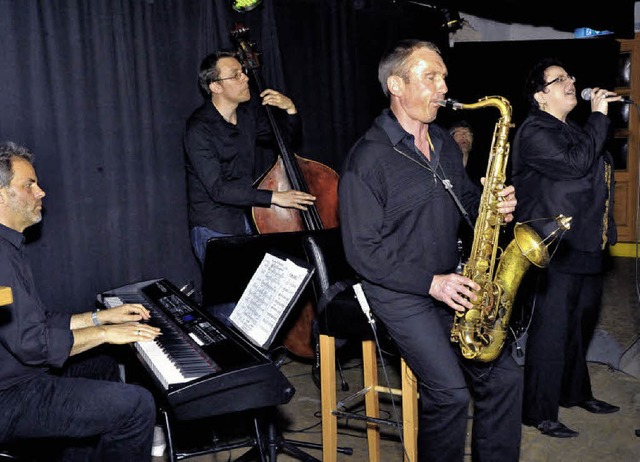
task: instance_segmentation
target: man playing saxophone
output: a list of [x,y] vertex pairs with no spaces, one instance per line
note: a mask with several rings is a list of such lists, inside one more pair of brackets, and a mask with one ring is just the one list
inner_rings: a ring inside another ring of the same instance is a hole
[[[342,168],[339,188],[340,220],[347,259],[363,280],[363,287],[374,314],[385,325],[407,363],[419,379],[420,407],[418,453],[420,461],[463,461],[469,403],[474,402],[472,445],[475,461],[515,461],[519,460],[522,373],[509,354],[502,354],[494,361],[485,363],[464,359],[458,347],[449,340],[454,312],[470,309],[480,286],[470,279],[455,273],[457,233],[463,219],[457,201],[473,218],[478,210],[480,192],[466,175],[460,150],[447,130],[433,123],[447,91],[447,68],[436,46],[428,42],[404,39],[388,51],[380,61],[378,75],[383,91],[390,99],[390,108],[384,110],[367,133],[354,145]],[[511,221],[516,202],[514,187],[499,189],[498,211],[506,221]]]

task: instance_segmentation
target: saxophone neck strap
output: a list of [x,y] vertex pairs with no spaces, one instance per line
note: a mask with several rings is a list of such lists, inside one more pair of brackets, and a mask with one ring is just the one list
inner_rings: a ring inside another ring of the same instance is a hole
[[[435,169],[425,162],[421,162],[410,156],[406,153],[402,151],[395,146],[392,146],[394,150],[406,158],[432,173],[435,179],[439,180],[443,185],[445,189],[451,196],[466,222],[473,232],[474,226],[468,213],[453,190],[453,185],[446,175],[442,166],[439,162],[436,165]],[[442,172],[442,177],[437,172],[438,166]]]
[[474,226],[472,222],[468,213],[458,198],[453,190],[453,186],[449,180],[445,178],[441,180],[445,188],[449,193],[453,199],[456,205],[460,211],[467,224],[468,224],[472,231],[474,230]]

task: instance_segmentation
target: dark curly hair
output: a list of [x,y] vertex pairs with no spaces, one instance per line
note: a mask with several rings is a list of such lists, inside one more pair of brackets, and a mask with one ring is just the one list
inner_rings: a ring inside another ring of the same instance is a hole
[[524,92],[524,96],[531,106],[538,107],[538,103],[534,97],[535,93],[544,90],[546,82],[544,74],[546,69],[552,66],[558,66],[564,68],[563,64],[559,59],[552,57],[546,57],[537,62],[530,70],[525,85]]

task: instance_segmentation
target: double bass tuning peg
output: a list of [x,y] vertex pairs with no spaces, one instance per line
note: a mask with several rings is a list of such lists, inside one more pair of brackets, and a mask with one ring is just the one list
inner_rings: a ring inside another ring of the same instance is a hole
[[240,36],[247,35],[249,31],[249,28],[241,23],[235,23],[231,31],[231,36],[236,39],[240,37]]
[[237,52],[239,60],[245,69],[249,70],[258,69],[260,65],[259,53],[255,51],[256,42],[252,41],[248,41],[246,37],[249,31],[249,28],[240,23],[236,23],[231,32],[232,37],[237,44]]

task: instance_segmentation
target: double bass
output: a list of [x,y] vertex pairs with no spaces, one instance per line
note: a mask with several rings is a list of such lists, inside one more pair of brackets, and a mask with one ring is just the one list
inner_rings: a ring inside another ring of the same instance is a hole
[[[297,209],[280,207],[273,204],[269,207],[252,207],[252,219],[259,234],[301,231],[306,230],[313,231],[338,227],[338,175],[334,170],[323,164],[291,153],[287,145],[270,106],[264,105],[278,148],[278,153],[275,163],[259,181],[258,188],[274,191],[296,190],[310,193],[316,197],[315,203],[307,207],[306,212]],[[311,359],[315,357],[315,347],[312,343],[313,336],[312,325],[315,315],[313,303],[307,301],[283,338],[283,344],[290,351],[299,357]],[[259,63],[257,54],[253,49],[253,44],[245,40],[249,29],[237,23],[231,33],[237,44],[239,61],[251,73],[260,93],[265,89],[258,71]]]

